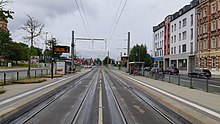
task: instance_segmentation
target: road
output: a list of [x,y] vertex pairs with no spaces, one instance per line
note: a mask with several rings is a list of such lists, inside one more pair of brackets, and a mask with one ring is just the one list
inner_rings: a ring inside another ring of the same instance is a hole
[[165,124],[176,123],[180,124],[183,123],[190,123],[177,115],[175,115],[162,105],[155,101],[147,94],[141,91],[135,87],[133,87],[134,82],[126,79],[126,77],[120,76],[107,69],[97,68],[77,79],[70,82],[61,90],[46,100],[42,101],[39,105],[35,106],[25,113],[10,122],[14,124],[20,124],[24,123],[28,124],[32,123],[41,124],[46,124],[50,123],[55,124],[70,124],[74,123],[95,124],[123,124],[130,123],[128,124],[141,123]]

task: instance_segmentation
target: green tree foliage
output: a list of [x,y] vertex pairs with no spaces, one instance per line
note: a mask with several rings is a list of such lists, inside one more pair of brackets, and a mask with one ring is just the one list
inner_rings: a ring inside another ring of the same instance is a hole
[[[58,43],[57,39],[56,38],[52,38],[50,39],[46,42],[47,48],[44,52],[44,56],[52,57],[52,48],[53,44],[55,47]],[[61,53],[55,53],[54,56],[56,59],[61,58],[59,57],[63,54]]]
[[[107,62],[109,65],[111,61],[111,57],[110,59],[107,55],[103,61],[103,64],[106,65],[107,65]],[[108,61],[109,58],[109,63]]]
[[102,64],[102,60],[101,62],[100,58],[98,58],[94,60],[95,65],[101,65]]
[[9,42],[11,41],[10,34],[9,32],[6,32],[2,30],[0,30],[0,55],[3,57],[7,56],[9,54],[8,47]]
[[138,44],[134,46],[131,51],[130,57],[130,61],[137,62],[145,62],[145,66],[151,66],[152,61],[151,60],[151,56],[147,53],[147,49],[146,45],[140,44],[142,45],[138,45]]

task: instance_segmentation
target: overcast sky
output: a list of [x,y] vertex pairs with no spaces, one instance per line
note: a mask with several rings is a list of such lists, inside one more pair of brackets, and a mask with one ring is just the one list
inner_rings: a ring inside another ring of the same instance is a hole
[[[20,42],[25,42],[22,38],[25,34],[18,28],[21,28],[27,18],[26,14],[27,14],[33,17],[37,20],[45,25],[44,32],[48,32],[48,40],[52,37],[57,38],[60,45],[71,45],[71,33],[73,29],[75,32],[75,37],[89,37],[86,31],[82,20],[77,7],[75,0],[14,0],[10,7],[14,12],[14,19],[9,21],[9,28],[11,33],[14,40]],[[131,47],[137,44],[146,44],[149,52],[152,48],[153,34],[152,28],[156,25],[163,21],[166,16],[174,13],[187,4],[189,4],[191,0],[127,0],[127,3],[123,12],[113,35],[110,41],[108,41],[108,48],[110,52],[110,58],[119,59],[120,52],[126,52],[126,49],[121,49],[127,47],[127,32],[131,32]],[[109,38],[110,32],[111,27],[121,0],[81,0],[86,16],[82,16],[86,18],[85,23],[88,22],[88,28],[92,38]],[[105,47],[105,42],[94,42],[94,47],[91,41],[76,41],[76,52],[78,56],[85,57],[101,58],[102,59],[106,56]],[[43,34],[41,38],[36,39],[34,45],[43,49],[44,47],[44,41],[46,37],[46,34]],[[126,0],[122,0],[122,3],[120,8],[118,14],[119,15],[124,4]],[[80,0],[77,0],[80,8],[81,8]]]

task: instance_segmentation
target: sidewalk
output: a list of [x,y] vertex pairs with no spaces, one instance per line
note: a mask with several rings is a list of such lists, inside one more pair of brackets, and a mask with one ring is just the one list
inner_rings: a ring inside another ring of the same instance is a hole
[[191,122],[197,124],[219,124],[220,122],[220,95],[209,93],[202,91],[181,86],[157,80],[150,79],[146,77],[140,76],[133,76],[123,72],[115,71],[116,72],[124,75],[128,77],[127,78],[137,82],[135,86],[136,86],[141,89],[145,92],[149,94],[158,101],[178,114],[182,116]]
[[90,70],[83,70],[83,71],[72,74],[64,75],[63,77],[51,79],[49,78],[46,79],[48,80],[42,83],[30,84],[20,84],[8,85],[4,86],[4,89],[7,91],[3,94],[0,94],[0,123],[6,118],[15,113],[22,110],[24,108],[35,102],[37,102],[43,97],[48,94],[49,94],[56,91],[54,90],[60,87],[61,87],[67,83],[80,75],[89,71]]

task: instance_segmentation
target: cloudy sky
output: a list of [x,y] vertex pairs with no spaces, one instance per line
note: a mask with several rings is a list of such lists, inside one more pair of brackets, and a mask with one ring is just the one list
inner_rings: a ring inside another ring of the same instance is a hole
[[[168,15],[174,13],[187,4],[189,4],[191,0],[127,0],[127,4],[125,0],[80,0],[57,0],[13,0],[13,4],[8,7],[14,11],[14,19],[9,21],[9,28],[13,39],[18,42],[26,42],[21,38],[26,34],[20,30],[20,29],[25,22],[27,18],[27,14],[33,17],[37,20],[45,25],[44,32],[48,32],[47,39],[50,39],[51,37],[55,37],[60,45],[71,45],[71,33],[73,29],[75,32],[75,37],[103,38],[107,40],[107,48],[110,52],[110,58],[118,59],[120,55],[120,52],[126,52],[126,49],[122,49],[127,47],[127,32],[131,32],[131,47],[137,44],[146,44],[149,51],[152,49],[152,38],[153,36],[152,27],[159,24]],[[76,41],[76,52],[78,56],[85,57],[104,58],[106,55],[105,42],[99,41],[95,41],[94,44],[90,41]],[[44,43],[46,38],[46,34],[42,34],[41,38],[36,39],[34,45],[41,48],[45,48]],[[126,3],[125,7],[114,31],[110,30],[113,29],[117,21],[113,23],[115,16],[119,17],[120,14],[123,7],[124,3]],[[84,21],[82,21],[76,2],[77,2],[81,12]],[[84,12],[81,10],[83,5]],[[84,23],[87,27],[85,29]],[[121,6],[119,6],[121,2]]]

